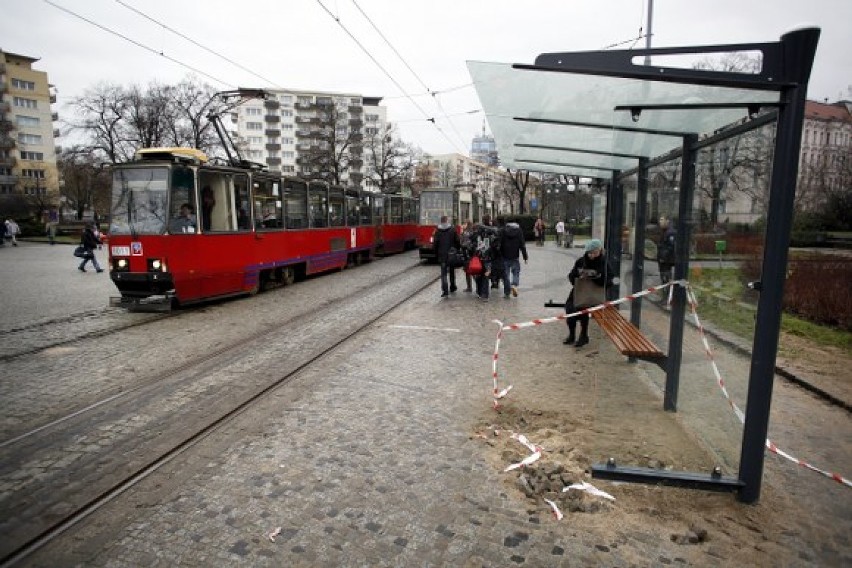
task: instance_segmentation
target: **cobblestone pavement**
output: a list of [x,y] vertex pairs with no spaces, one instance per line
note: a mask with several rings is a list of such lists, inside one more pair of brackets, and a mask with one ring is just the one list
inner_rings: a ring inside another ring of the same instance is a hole
[[[584,530],[582,520],[555,522],[546,506],[534,506],[506,487],[505,474],[492,467],[471,435],[476,421],[490,405],[491,358],[497,326],[491,320],[526,321],[543,315],[543,302],[566,296],[565,273],[577,251],[531,248],[532,261],[523,267],[519,299],[504,299],[498,292],[487,305],[462,292],[442,301],[437,283],[302,373],[296,379],[182,455],[120,499],[105,506],[85,525],[68,532],[65,537],[29,561],[29,565],[145,566],[480,566],[717,565],[721,560],[697,547],[679,550],[653,528],[607,542]],[[551,356],[564,324],[545,341],[529,335],[514,347],[513,368]],[[274,294],[261,294],[239,306],[251,317],[273,319]],[[811,473],[791,467],[798,484],[819,483]],[[653,388],[654,380],[644,364],[634,369]],[[361,279],[370,266],[347,272],[345,278]],[[845,493],[835,493],[840,509],[849,503]],[[205,312],[200,310],[195,330],[204,330]],[[734,372],[749,364],[740,360]],[[311,296],[297,286],[291,291]],[[746,557],[744,564],[761,562]],[[604,341],[596,330],[594,341]]]

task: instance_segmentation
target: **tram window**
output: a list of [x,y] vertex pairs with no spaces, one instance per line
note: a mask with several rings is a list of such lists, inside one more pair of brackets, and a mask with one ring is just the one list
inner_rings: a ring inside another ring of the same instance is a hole
[[397,196],[393,196],[389,198],[390,206],[390,222],[394,224],[398,224],[402,222],[403,218],[403,208],[402,199]]
[[342,188],[329,188],[329,226],[345,226],[344,209],[344,197]]
[[378,195],[373,198],[373,222],[377,224],[385,224],[385,203],[390,199],[386,196]]
[[[240,227],[240,202],[247,200],[246,190],[247,184],[247,176],[224,172],[205,170],[200,170],[199,175],[200,197],[198,214],[202,231],[206,233],[223,232],[233,232]],[[242,219],[244,226],[246,221]]]
[[172,169],[171,184],[171,194],[169,216],[169,233],[195,233],[197,229],[197,212],[195,194],[195,178],[194,171],[190,168],[182,166],[177,166]]
[[296,181],[285,181],[286,218],[287,228],[294,229],[308,228],[307,199],[307,188],[304,183]]
[[165,167],[132,166],[116,169],[113,174],[111,217],[110,232],[116,234],[161,234],[167,227],[169,169]]
[[403,199],[403,223],[413,223],[416,219],[416,214],[415,201],[409,198],[405,197]]
[[280,180],[274,179],[255,178],[253,181],[254,199],[255,205],[254,211],[256,228],[261,229],[271,229],[283,227],[283,202],[281,192],[281,185]]
[[359,200],[359,209],[358,213],[360,218],[360,225],[367,226],[372,224],[372,215],[373,211],[372,204],[374,197],[367,194],[362,194]]
[[357,226],[359,223],[359,201],[357,197],[348,195],[345,197],[346,213],[346,224],[349,226]]
[[328,193],[327,186],[321,183],[310,183],[308,191],[310,219],[310,226],[313,228],[326,227],[328,223]]
[[234,184],[235,199],[237,206],[237,230],[252,230],[250,214],[251,208],[250,196],[248,186],[248,178],[244,175],[239,175],[235,177]]

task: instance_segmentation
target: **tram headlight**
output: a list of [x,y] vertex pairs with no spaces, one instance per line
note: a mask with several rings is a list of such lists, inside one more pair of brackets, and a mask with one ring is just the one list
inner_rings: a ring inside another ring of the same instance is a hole
[[120,272],[125,272],[129,271],[129,263],[128,259],[124,258],[120,258],[116,259],[113,259],[112,263],[113,271]]
[[149,272],[167,272],[167,267],[166,262],[160,259],[148,259],[147,262]]

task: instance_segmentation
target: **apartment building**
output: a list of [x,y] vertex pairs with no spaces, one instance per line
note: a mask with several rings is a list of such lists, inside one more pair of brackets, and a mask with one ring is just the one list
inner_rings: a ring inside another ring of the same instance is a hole
[[348,93],[315,92],[266,89],[272,96],[265,100],[248,101],[235,109],[231,116],[237,140],[246,159],[267,165],[270,170],[306,178],[330,179],[334,166],[328,162],[334,154],[336,163],[344,165],[339,172],[340,183],[345,186],[370,189],[371,184],[366,175],[365,152],[365,140],[383,131],[387,122],[386,108],[380,105],[381,98]]
[[852,191],[852,101],[842,101],[831,104],[806,101],[801,147],[798,186],[797,191],[806,193],[809,198],[803,205],[807,207],[816,208],[822,205],[826,196],[832,193]]
[[439,155],[432,155],[418,168],[422,171],[414,177],[426,180],[427,186],[442,187],[468,187],[496,203],[498,212],[507,212],[513,209],[509,203],[511,191],[507,189],[513,186],[510,174],[499,166],[481,162],[458,153]]
[[15,195],[41,196],[43,201],[53,201],[58,194],[59,186],[56,159],[55,139],[60,134],[54,127],[54,123],[58,118],[57,114],[51,111],[51,105],[57,101],[51,90],[47,73],[32,68],[39,59],[0,50],[0,198]]

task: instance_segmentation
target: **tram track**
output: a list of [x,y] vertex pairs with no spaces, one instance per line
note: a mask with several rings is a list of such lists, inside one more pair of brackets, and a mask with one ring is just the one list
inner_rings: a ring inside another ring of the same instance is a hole
[[[226,408],[207,408],[203,401],[197,403],[206,419],[186,428],[189,419],[173,420],[176,427],[171,430],[165,425],[162,433],[132,449],[131,456],[122,463],[111,462],[100,452],[87,457],[90,477],[93,469],[104,468],[117,471],[115,475],[99,479],[83,498],[60,491],[50,496],[56,502],[74,503],[74,508],[51,520],[24,519],[27,526],[37,526],[38,530],[18,531],[11,546],[2,546],[0,565],[11,566],[30,555],[147,477],[175,457],[198,443],[220,426],[246,410],[270,392],[286,384],[308,367],[320,361],[327,355],[435,281],[435,272],[416,271],[416,266],[398,273],[398,278],[351,288],[346,295],[325,301],[319,311],[314,309],[280,321],[274,326],[265,326],[237,341],[209,352],[205,356],[186,361],[170,369],[169,376],[177,381],[173,388],[184,388],[183,383],[201,382],[208,372],[229,359],[238,359],[237,352],[258,349],[266,342],[275,343],[274,335],[284,329],[306,329],[316,325],[317,318],[340,309],[340,304],[351,304],[350,309],[364,316],[337,336],[331,336],[321,327],[313,332],[325,338],[325,342],[311,346],[311,353],[304,356],[285,372],[260,382]],[[51,440],[68,441],[89,432],[108,427],[105,422],[86,423],[83,418],[94,421],[103,416],[110,417],[108,409],[119,403],[117,399],[106,399],[99,406],[98,416],[85,417],[80,414],[67,420],[57,421],[29,436],[19,436],[15,443],[7,442],[3,462],[21,460],[20,452],[41,451],[31,438],[40,439],[50,433]],[[165,397],[161,400],[149,390],[156,385],[152,384],[135,388],[131,392],[141,400],[150,399],[153,406],[171,407],[172,403]],[[19,510],[27,505],[33,492],[31,487],[18,503],[3,499],[4,510]],[[39,511],[52,512],[55,508],[49,503],[40,503],[39,507],[30,508],[34,516],[39,516]],[[73,469],[59,473],[58,477],[72,477],[83,469],[79,463]],[[408,282],[404,294],[388,292],[400,281]],[[369,312],[358,311],[359,301],[374,306]],[[163,444],[156,439],[171,437],[173,443]],[[117,423],[126,417],[119,412]],[[203,389],[216,390],[211,384]],[[234,370],[225,371],[236,377]],[[16,455],[14,446],[20,446]],[[74,423],[78,429],[69,428]]]

